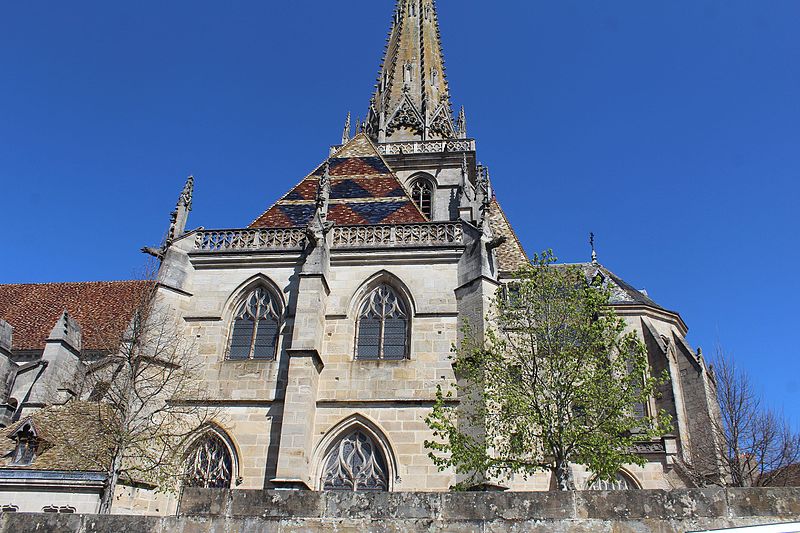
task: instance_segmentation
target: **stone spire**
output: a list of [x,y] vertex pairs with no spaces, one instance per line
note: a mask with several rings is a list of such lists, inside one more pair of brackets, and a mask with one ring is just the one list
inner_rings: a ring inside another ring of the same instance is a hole
[[371,101],[367,121],[367,132],[376,142],[457,138],[453,124],[452,110],[441,45],[437,14],[434,0],[398,0],[375,93]]

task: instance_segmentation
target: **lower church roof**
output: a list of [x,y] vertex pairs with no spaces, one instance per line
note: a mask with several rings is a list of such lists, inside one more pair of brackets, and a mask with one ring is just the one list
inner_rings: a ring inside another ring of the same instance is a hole
[[54,325],[65,310],[77,321],[81,328],[83,350],[88,351],[103,351],[113,348],[132,317],[134,310],[152,282],[146,281],[116,281],[112,282],[92,282],[0,285],[0,318],[14,327],[12,345],[13,351],[41,351]]

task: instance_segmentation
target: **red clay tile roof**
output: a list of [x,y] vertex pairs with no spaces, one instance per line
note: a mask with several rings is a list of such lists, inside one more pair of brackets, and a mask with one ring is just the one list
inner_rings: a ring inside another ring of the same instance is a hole
[[[365,134],[359,134],[328,159],[331,190],[327,220],[342,225],[419,223],[428,221],[410,198],[406,190]],[[325,168],[324,163],[252,223],[250,227],[299,227],[308,224],[315,212],[315,201],[319,179]]]
[[114,282],[57,283],[39,284],[0,285],[0,318],[13,326],[13,350],[42,350],[46,340],[61,314],[66,310],[81,326],[83,351],[107,350],[122,333],[130,320],[134,308],[150,285],[149,281],[119,281]]

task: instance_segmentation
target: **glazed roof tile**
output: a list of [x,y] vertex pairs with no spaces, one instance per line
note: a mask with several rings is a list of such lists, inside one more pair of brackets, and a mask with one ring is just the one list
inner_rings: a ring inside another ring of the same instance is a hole
[[300,227],[307,225],[315,213],[316,208],[315,201],[320,179],[328,165],[331,187],[327,220],[340,225],[394,224],[426,222],[427,220],[414,203],[404,187],[366,135],[359,134],[341,148],[252,223],[251,228],[265,227],[269,228]]

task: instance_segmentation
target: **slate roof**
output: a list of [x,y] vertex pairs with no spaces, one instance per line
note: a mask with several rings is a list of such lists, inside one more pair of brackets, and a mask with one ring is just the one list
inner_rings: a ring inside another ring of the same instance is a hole
[[588,277],[596,275],[598,271],[611,282],[612,295],[611,298],[611,303],[615,305],[644,305],[671,312],[658,304],[647,295],[626,282],[603,265],[590,263],[581,263],[577,265],[585,271]]
[[[359,134],[336,152],[328,159],[331,190],[327,220],[342,225],[400,224],[426,222],[426,218],[412,201],[407,191],[365,134]],[[320,177],[324,173],[325,162],[253,222],[250,228],[279,228],[302,227],[308,224],[315,212],[315,200]]]
[[[0,431],[0,467],[33,470],[72,471],[105,471],[110,461],[109,447],[103,443],[108,439],[102,420],[110,415],[110,411],[100,403],[77,401],[73,401],[61,406],[57,406],[41,409]],[[39,441],[35,458],[30,466],[10,465],[16,445],[15,441],[8,437],[19,428],[30,422],[33,424]]]
[[514,272],[531,263],[519,239],[508,220],[496,198],[493,198],[489,207],[488,218],[491,230],[494,237],[506,237],[506,242],[496,249],[496,253],[500,271],[503,272]]
[[94,282],[0,285],[0,318],[14,327],[12,346],[13,351],[42,350],[46,340],[64,309],[79,323],[82,333],[83,351],[101,351],[109,349],[127,326],[135,308],[149,286],[148,281],[118,281],[114,282]]

